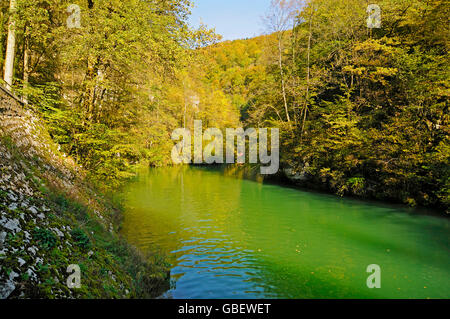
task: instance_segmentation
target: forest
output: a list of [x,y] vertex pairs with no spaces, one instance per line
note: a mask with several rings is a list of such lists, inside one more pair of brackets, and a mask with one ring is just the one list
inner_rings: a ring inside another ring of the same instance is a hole
[[[353,196],[398,202],[411,206],[427,206],[448,212],[450,203],[449,79],[449,6],[446,0],[377,0],[382,11],[381,28],[368,28],[368,2],[364,0],[274,0],[263,21],[267,34],[255,38],[221,42],[221,36],[204,24],[194,30],[187,22],[193,3],[189,0],[1,0],[0,5],[0,64],[5,75],[2,85],[21,97],[25,106],[41,115],[52,137],[63,152],[86,170],[92,183],[107,192],[116,188],[135,174],[138,166],[171,166],[171,132],[178,127],[192,127],[195,120],[202,120],[206,127],[268,127],[280,129],[281,166],[307,176],[303,186],[317,188],[343,196]],[[71,15],[78,12],[67,10],[72,3],[81,8],[79,25],[71,25]]]

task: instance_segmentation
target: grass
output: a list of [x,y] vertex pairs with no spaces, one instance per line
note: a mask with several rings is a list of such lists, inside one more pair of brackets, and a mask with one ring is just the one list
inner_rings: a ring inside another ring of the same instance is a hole
[[[39,256],[43,260],[34,268],[40,283],[33,282],[25,272],[20,273],[21,290],[26,298],[115,298],[153,298],[167,290],[169,285],[168,266],[159,255],[147,256],[143,255],[114,232],[109,231],[110,222],[117,226],[121,218],[121,211],[119,203],[95,192],[90,185],[83,184],[72,186],[76,192],[91,200],[81,202],[52,184],[46,179],[45,168],[39,166],[41,162],[36,158],[29,160],[19,151],[9,137],[1,137],[0,142],[10,150],[13,157],[11,161],[28,165],[26,178],[41,195],[29,199],[29,203],[41,208],[43,204],[51,210],[45,213],[47,225],[39,219],[28,222],[23,230],[30,233],[36,246],[40,247]],[[82,288],[71,290],[66,286],[67,268],[69,264],[76,264],[80,266],[82,277]],[[1,259],[3,271],[9,272],[17,268],[17,258],[22,257],[26,260],[35,258],[20,250],[16,253],[9,253]],[[8,245],[16,248],[25,247],[23,232],[7,238]],[[9,196],[5,191],[0,190],[0,199]],[[64,233],[63,237],[57,236],[55,229]],[[11,210],[10,214],[20,214]],[[16,298],[20,295],[13,295],[12,298]],[[94,212],[100,208],[102,212]]]
[[[60,194],[53,193],[52,197],[56,205],[58,205],[58,214],[67,216],[72,214],[75,224],[79,226],[71,230],[71,235],[82,256],[87,259],[86,263],[80,263],[80,268],[83,264],[82,273],[90,273],[90,265],[94,261],[99,264],[99,268],[95,270],[95,276],[104,277],[111,271],[116,274],[118,269],[131,278],[131,282],[127,290],[130,291],[130,296],[137,298],[152,298],[161,294],[169,288],[169,278],[168,265],[162,256],[157,255],[149,256],[145,256],[119,236],[108,231],[89,210],[89,208]],[[117,288],[106,283],[102,286],[107,295],[118,295]],[[89,249],[92,249],[91,257],[86,254]],[[110,215],[112,216],[121,214],[117,211]]]

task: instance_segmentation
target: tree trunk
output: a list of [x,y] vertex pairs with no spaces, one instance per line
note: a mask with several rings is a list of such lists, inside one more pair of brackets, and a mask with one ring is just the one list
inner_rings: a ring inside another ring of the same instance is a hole
[[28,106],[28,96],[27,91],[29,80],[29,72],[30,74],[29,65],[29,61],[30,59],[28,47],[28,42],[26,38],[24,40],[24,59],[23,64],[23,91],[24,89],[23,98],[23,103]]
[[[4,71],[4,80],[6,83],[8,89],[10,90],[12,89],[14,69],[15,45],[16,47],[15,29],[14,31],[15,25],[14,18],[10,17],[9,21],[8,32],[7,48],[6,53]],[[10,14],[13,14],[16,6],[16,0],[10,0]]]
[[[3,45],[4,41],[4,36],[5,36],[3,32],[0,32],[0,58],[1,66],[3,66],[4,58],[4,49]],[[3,21],[3,14],[4,13],[0,12],[0,20]]]
[[307,119],[308,105],[309,98],[310,92],[310,56],[311,50],[312,30],[313,8],[311,8],[311,12],[309,24],[309,34],[308,38],[307,57],[307,77],[306,81],[307,83],[305,100],[305,104],[304,108],[302,125],[301,134],[301,138],[303,138],[304,131],[306,119]]
[[[293,86],[294,90],[298,87],[297,80],[297,66],[296,62],[297,58],[297,54],[296,50],[297,46],[297,28],[298,24],[297,23],[298,21],[296,15],[293,19],[292,38],[292,71],[291,69],[292,74]],[[299,111],[297,108],[298,104],[297,103],[297,96],[295,90],[293,93],[292,109],[293,109],[295,127],[296,126],[298,125],[298,116]]]
[[279,65],[281,80],[282,92],[284,104],[287,120],[290,124],[290,119],[287,101],[286,94],[285,82],[284,77],[284,73],[282,63],[282,36],[283,38],[282,32],[279,36],[278,40],[279,60]]

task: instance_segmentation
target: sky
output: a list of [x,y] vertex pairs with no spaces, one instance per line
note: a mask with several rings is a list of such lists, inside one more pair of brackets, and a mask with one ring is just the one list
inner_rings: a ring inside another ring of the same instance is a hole
[[264,29],[260,18],[268,11],[271,0],[193,0],[195,7],[192,11],[192,15],[189,21],[191,25],[197,27],[201,21],[209,27],[216,29],[216,33],[221,34],[224,40],[232,40],[246,38],[250,38],[264,33]]

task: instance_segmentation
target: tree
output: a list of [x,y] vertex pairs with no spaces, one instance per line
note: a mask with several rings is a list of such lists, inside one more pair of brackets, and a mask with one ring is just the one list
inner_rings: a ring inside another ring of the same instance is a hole
[[[399,201],[411,205],[425,205],[448,209],[449,202],[450,154],[448,95],[449,80],[448,73],[448,6],[444,0],[381,0],[377,2],[382,10],[381,29],[367,29],[367,0],[308,0],[291,22],[287,23],[289,14],[280,9],[288,2],[274,1],[271,13],[265,21],[271,33],[257,40],[236,41],[215,46],[210,51],[208,78],[219,84],[222,89],[241,109],[246,125],[273,125],[281,128],[282,140],[281,159],[284,166],[292,168],[310,178],[304,185],[330,190],[340,195],[346,194]],[[248,54],[256,42],[262,48],[257,59],[247,61]],[[297,109],[300,104],[300,115],[297,121]],[[233,54],[242,58],[237,61],[233,59]],[[250,70],[258,70],[258,75],[253,74]],[[291,41],[285,40],[290,33]]]
[[282,91],[283,103],[286,115],[287,122],[291,121],[288,105],[285,73],[283,63],[284,45],[285,35],[288,30],[295,22],[301,5],[301,1],[295,0],[272,0],[270,10],[264,19],[264,21],[270,33],[275,33],[277,38],[277,59],[279,71],[281,91]]
[[4,73],[4,80],[8,89],[12,90],[14,71],[14,62],[16,45],[15,24],[15,19],[14,17],[16,5],[17,0],[10,0],[10,6],[9,10],[10,12],[10,16],[8,26],[8,33],[6,54],[5,58]]

